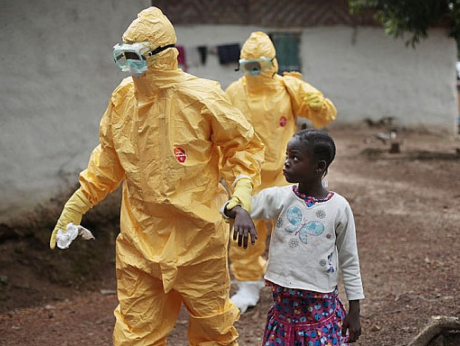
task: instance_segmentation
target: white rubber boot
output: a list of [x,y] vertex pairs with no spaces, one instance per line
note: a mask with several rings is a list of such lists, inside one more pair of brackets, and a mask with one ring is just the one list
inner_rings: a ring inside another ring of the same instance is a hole
[[264,286],[264,281],[238,281],[237,283],[238,289],[236,293],[230,298],[239,309],[242,315],[244,314],[248,308],[256,306],[259,300],[260,296],[260,291]]

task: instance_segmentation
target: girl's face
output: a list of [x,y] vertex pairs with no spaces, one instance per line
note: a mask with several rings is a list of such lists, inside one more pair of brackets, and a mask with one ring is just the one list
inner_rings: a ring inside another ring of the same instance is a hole
[[287,144],[286,157],[283,172],[288,183],[310,183],[318,179],[318,166],[316,161],[312,157],[311,153],[305,143],[300,141],[297,137],[293,137]]

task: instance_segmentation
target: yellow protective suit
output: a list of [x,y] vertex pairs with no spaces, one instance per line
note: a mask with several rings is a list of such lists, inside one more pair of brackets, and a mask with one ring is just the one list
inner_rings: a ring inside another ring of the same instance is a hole
[[[336,118],[336,109],[331,101],[323,96],[321,92],[309,84],[303,81],[295,74],[282,76],[277,75],[278,65],[275,48],[269,37],[264,32],[253,32],[243,45],[240,58],[248,60],[263,57],[273,58],[273,64],[270,70],[261,72],[259,76],[254,76],[247,74],[231,84],[225,91],[233,104],[238,107],[251,123],[265,146],[265,154],[261,174],[261,184],[254,190],[255,194],[266,187],[287,185],[282,170],[284,166],[286,145],[296,131],[296,117],[305,117],[312,121],[315,127],[324,127]],[[255,224],[258,232],[258,240],[254,246],[250,246],[246,249],[240,248],[232,241],[230,248],[230,258],[232,272],[238,281],[255,281],[260,280],[264,273],[265,263],[261,256],[265,252],[266,246],[267,226],[265,220],[256,220]]]
[[[94,206],[123,183],[120,232],[116,242],[117,285],[119,304],[115,311],[114,346],[166,345],[166,337],[173,328],[182,304],[187,308],[190,318],[188,336],[190,345],[237,345],[237,332],[233,325],[239,316],[239,311],[229,299],[230,282],[227,259],[229,236],[228,227],[219,213],[219,209],[228,197],[220,182],[218,146],[223,154],[222,175],[230,187],[237,177],[249,177],[256,186],[260,180],[260,166],[263,159],[263,146],[251,126],[238,109],[232,106],[217,82],[197,78],[178,69],[176,48],[169,48],[148,59],[148,71],[140,78],[125,78],[114,91],[100,125],[100,143],[92,152],[87,169],[80,174],[80,188],[88,201]],[[151,7],[141,12],[122,37],[125,43],[149,41],[157,48],[176,43],[175,29],[159,9]]]

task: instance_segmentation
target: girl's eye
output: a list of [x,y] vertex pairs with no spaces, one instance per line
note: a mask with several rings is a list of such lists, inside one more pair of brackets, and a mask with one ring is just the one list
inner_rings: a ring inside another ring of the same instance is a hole
[[290,155],[286,154],[285,159],[288,160],[288,159],[294,161],[299,161],[299,157],[295,155]]

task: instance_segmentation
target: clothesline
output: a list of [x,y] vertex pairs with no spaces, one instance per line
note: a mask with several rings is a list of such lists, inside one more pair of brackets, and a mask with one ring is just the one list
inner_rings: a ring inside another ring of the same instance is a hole
[[217,55],[219,59],[219,63],[223,65],[234,63],[238,63],[240,55],[240,44],[227,44],[223,45],[207,46],[202,45],[198,46],[175,45],[179,52],[178,61],[181,68],[186,72],[188,68],[201,66],[206,64],[208,54],[209,55]]

